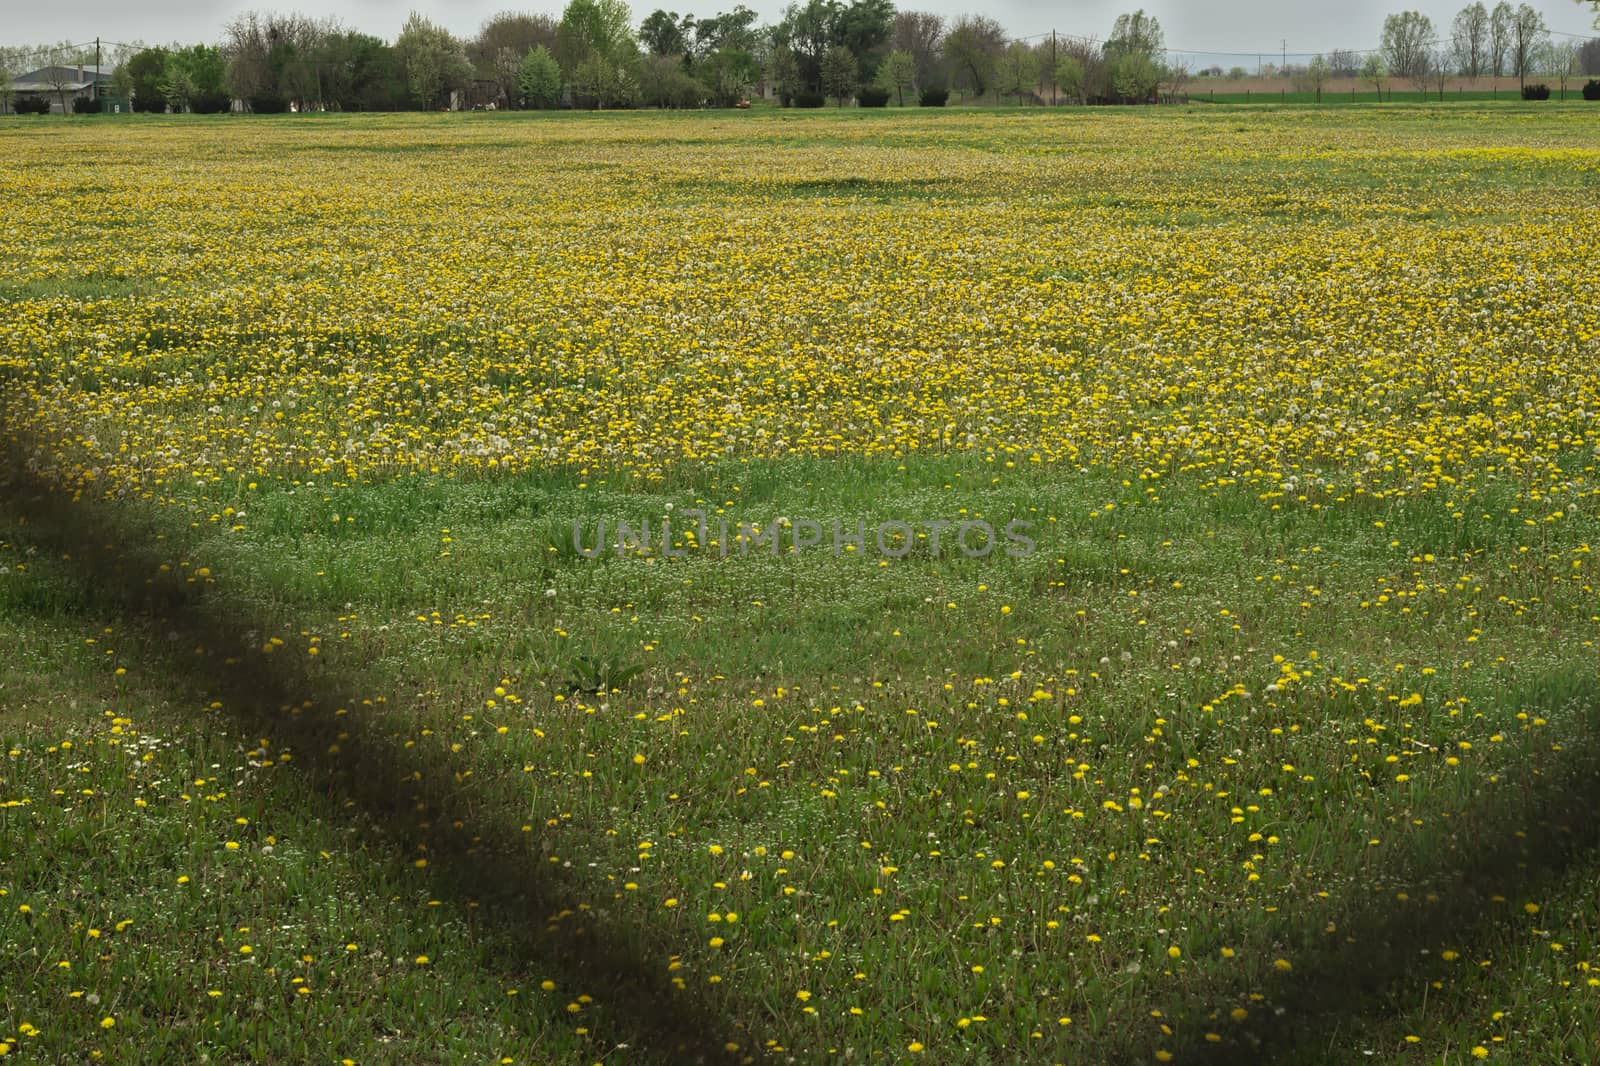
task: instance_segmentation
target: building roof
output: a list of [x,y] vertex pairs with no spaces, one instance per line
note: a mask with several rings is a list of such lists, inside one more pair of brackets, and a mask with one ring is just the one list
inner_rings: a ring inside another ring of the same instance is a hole
[[79,91],[97,83],[106,84],[112,80],[113,70],[110,66],[74,65],[52,65],[13,78],[12,87],[17,92],[55,92],[58,87],[55,83],[59,78],[63,83],[59,87],[66,91]]

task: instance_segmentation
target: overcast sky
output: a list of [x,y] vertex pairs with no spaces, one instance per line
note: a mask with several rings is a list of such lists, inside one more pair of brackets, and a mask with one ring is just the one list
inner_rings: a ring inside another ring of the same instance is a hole
[[[1289,53],[1312,53],[1335,48],[1363,49],[1377,46],[1384,15],[1410,7],[1421,10],[1445,27],[1463,0],[1142,0],[1145,9],[1160,19],[1170,48],[1210,53],[1279,53],[1286,39]],[[228,20],[242,10],[297,10],[293,2],[234,0],[74,0],[70,2],[32,3],[16,0],[0,23],[0,44],[21,45],[101,39],[124,42],[217,42]],[[948,16],[977,11],[995,17],[1013,34],[1023,36],[1055,31],[1104,38],[1118,13],[1139,6],[1141,0],[905,0],[897,6],[927,10]],[[297,8],[318,16],[330,14],[359,29],[392,40],[411,6],[460,35],[469,36],[494,12],[510,9],[559,13],[564,0],[520,4],[506,0],[416,0],[415,5],[383,3],[378,0],[323,0]],[[1593,7],[1568,0],[1533,0],[1553,30],[1595,35]],[[734,7],[739,0],[643,0],[632,5],[636,22],[657,6],[703,16]],[[744,0],[767,20],[778,17],[787,0]]]

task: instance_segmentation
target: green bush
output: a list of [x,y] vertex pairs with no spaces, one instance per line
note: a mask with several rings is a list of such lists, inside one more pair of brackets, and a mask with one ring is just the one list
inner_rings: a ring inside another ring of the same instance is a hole
[[798,108],[823,108],[826,104],[826,98],[820,93],[804,91],[794,94],[794,106]]
[[1583,88],[1582,92],[1583,98],[1587,101],[1600,101],[1600,80],[1589,80]]
[[214,114],[231,111],[232,99],[225,93],[201,93],[193,97],[190,101],[190,108],[193,113],[200,114]]
[[858,105],[863,108],[882,108],[887,106],[890,95],[887,90],[874,87],[863,87],[857,94]]
[[72,104],[72,110],[74,114],[92,114],[99,113],[101,109],[100,102],[96,99],[81,97],[74,97]]
[[42,97],[26,97],[20,96],[13,99],[12,110],[17,114],[47,114],[50,110],[50,105],[48,100]]
[[289,101],[284,97],[274,94],[259,94],[249,98],[250,111],[257,114],[282,114],[288,111]]
[[942,107],[946,105],[949,95],[949,90],[944,88],[929,88],[922,91],[920,95],[919,104],[923,107]]
[[1551,91],[1547,85],[1542,84],[1524,85],[1521,91],[1522,99],[1526,101],[1543,101],[1549,99]]

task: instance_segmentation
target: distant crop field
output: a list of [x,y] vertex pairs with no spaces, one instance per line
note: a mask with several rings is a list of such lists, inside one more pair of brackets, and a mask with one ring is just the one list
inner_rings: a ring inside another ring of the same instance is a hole
[[0,1053],[36,1062],[662,1063],[1587,1062],[1600,1042],[1600,653],[1594,551],[1600,524],[1600,311],[1591,246],[1600,224],[1600,109],[1580,102],[1348,108],[1180,108],[35,119],[0,120],[0,303]]

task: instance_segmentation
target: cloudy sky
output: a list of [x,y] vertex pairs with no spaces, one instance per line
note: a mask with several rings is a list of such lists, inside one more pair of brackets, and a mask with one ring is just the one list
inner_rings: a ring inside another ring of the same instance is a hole
[[[1463,0],[1144,0],[1145,9],[1159,18],[1171,48],[1207,53],[1278,54],[1286,39],[1289,53],[1311,53],[1336,48],[1365,49],[1377,45],[1384,15],[1409,7],[1421,10],[1445,26]],[[289,0],[138,0],[75,0],[69,3],[25,3],[19,0],[0,23],[0,44],[18,45],[101,39],[124,42],[217,41],[227,20],[243,10],[296,10]],[[1139,6],[1139,0],[904,0],[898,6],[928,10],[949,16],[975,11],[993,16],[1018,36],[1057,32],[1104,37],[1118,13]],[[300,10],[336,16],[349,25],[386,38],[394,37],[411,6],[460,35],[471,35],[490,14],[507,9],[558,13],[564,0],[417,0],[411,5],[365,0],[323,0]],[[1533,0],[1553,30],[1595,35],[1593,7],[1568,0]],[[636,21],[657,6],[702,15],[733,7],[739,0],[640,0],[633,5]],[[769,20],[777,17],[787,0],[744,0]]]

